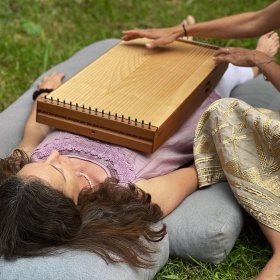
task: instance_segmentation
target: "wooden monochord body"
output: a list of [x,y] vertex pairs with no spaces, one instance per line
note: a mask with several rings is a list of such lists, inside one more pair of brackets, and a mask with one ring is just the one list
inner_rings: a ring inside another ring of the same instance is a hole
[[193,113],[210,93],[220,79],[227,67],[227,63],[215,66],[211,58],[217,47],[198,43],[180,40],[166,46],[148,50],[144,45],[147,39],[140,39],[129,42],[121,42],[108,51],[47,96],[38,98],[37,105],[37,121],[63,130],[134,149],[144,152],[153,152],[178,129],[181,124]]

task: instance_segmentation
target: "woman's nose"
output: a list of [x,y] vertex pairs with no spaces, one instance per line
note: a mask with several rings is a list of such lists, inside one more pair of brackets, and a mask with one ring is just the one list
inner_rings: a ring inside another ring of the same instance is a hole
[[46,160],[46,162],[52,162],[57,161],[60,155],[58,151],[54,150],[50,153],[50,154]]

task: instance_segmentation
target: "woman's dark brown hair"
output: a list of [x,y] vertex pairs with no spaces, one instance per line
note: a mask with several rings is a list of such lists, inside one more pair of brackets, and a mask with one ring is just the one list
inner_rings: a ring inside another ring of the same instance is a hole
[[155,246],[151,246],[150,242],[157,242],[163,239],[166,233],[166,226],[155,227],[162,217],[162,213],[158,205],[151,203],[151,196],[132,184],[126,187],[119,186],[115,180],[108,180],[100,185],[96,192],[88,189],[80,193],[77,205],[61,192],[50,187],[41,180],[34,178],[24,179],[14,174],[2,180],[0,187],[0,255],[8,259],[19,257],[43,255],[54,253],[55,249],[65,250],[70,249],[84,250],[97,253],[108,262],[125,262],[138,267],[151,267],[153,263],[150,258],[156,251]]
[[18,149],[15,149],[10,156],[4,159],[0,159],[0,182],[7,178],[9,178],[9,176],[17,174],[17,173],[23,166],[29,162],[29,158],[27,154],[22,150]]

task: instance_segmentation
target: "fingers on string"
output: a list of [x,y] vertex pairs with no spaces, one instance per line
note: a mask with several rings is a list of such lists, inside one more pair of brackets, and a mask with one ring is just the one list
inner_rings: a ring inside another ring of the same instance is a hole
[[121,39],[125,41],[128,41],[140,38],[147,37],[147,31],[145,31],[140,29],[138,30],[132,30],[122,31],[122,32],[124,35]]
[[222,47],[224,48],[219,48],[214,54],[213,56],[216,57],[222,55],[228,55],[233,53],[233,49],[229,47]]
[[219,48],[214,54],[212,58],[214,60],[215,64],[217,64],[221,62],[229,62],[229,57],[230,59],[229,54],[230,56],[233,52],[233,49],[228,47],[224,47],[226,48]]
[[167,45],[173,42],[176,38],[173,34],[172,36],[164,37],[158,38],[160,39],[154,39],[156,40],[147,43],[146,46],[148,48],[155,48],[155,47]]
[[121,38],[121,40],[126,41],[134,40],[135,39],[140,38],[138,35],[130,33],[126,34],[124,34]]
[[146,42],[146,47],[150,49],[152,49],[156,47],[161,46],[166,44],[163,39],[158,39],[156,40],[151,41],[147,43]]

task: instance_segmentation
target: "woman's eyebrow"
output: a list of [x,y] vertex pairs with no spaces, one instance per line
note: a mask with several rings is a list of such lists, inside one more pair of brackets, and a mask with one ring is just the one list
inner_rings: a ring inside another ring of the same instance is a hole
[[66,182],[66,178],[63,171],[52,164],[49,165],[51,166],[59,172],[63,177]]

